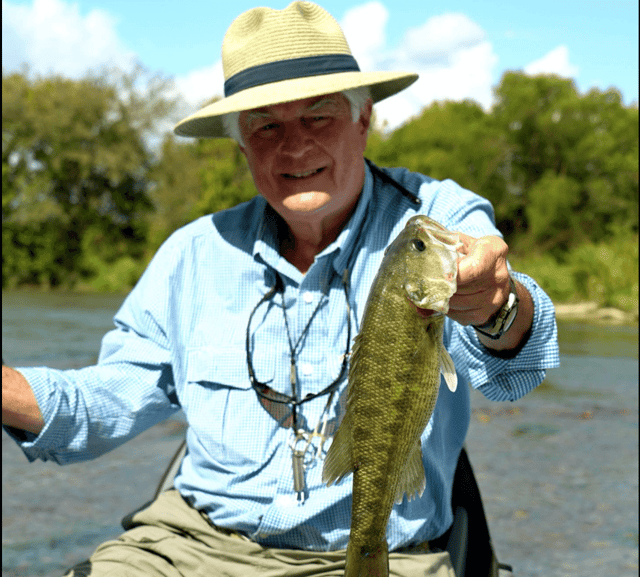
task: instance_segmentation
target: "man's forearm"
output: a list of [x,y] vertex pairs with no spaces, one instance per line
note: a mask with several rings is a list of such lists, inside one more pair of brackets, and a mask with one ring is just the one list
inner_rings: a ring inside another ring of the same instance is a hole
[[44,420],[31,387],[22,374],[12,368],[2,366],[2,424],[8,426],[39,434],[44,425]]

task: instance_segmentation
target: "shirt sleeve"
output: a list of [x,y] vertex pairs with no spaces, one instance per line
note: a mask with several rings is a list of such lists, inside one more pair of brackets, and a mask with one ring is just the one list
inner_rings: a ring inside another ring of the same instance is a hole
[[451,322],[454,326],[451,332],[450,350],[458,373],[469,385],[481,391],[488,399],[496,401],[515,401],[534,389],[544,380],[547,369],[559,366],[559,353],[554,308],[550,299],[533,279],[522,273],[514,272],[512,274],[531,294],[534,305],[534,317],[531,331],[527,342],[513,359],[504,359],[497,357],[484,347],[471,326],[464,326]]
[[169,340],[164,316],[168,299],[166,277],[168,251],[161,249],[123,304],[115,319],[116,328],[104,336],[97,365],[75,370],[59,370],[42,367],[17,369],[31,385],[44,419],[44,427],[38,435],[5,427],[6,431],[19,445],[29,460],[52,460],[61,465],[93,459],[115,448],[179,410],[172,373]]

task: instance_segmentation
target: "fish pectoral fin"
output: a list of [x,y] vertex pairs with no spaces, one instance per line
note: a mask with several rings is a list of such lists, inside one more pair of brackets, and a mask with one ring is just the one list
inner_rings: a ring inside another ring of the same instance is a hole
[[416,495],[419,497],[423,494],[426,484],[425,472],[422,458],[421,443],[418,441],[409,455],[406,464],[399,480],[398,487],[395,497],[395,503],[399,504],[403,501],[403,496],[406,492],[409,501],[413,499]]
[[445,379],[446,384],[451,392],[455,392],[457,388],[457,376],[453,360],[442,344],[441,348],[440,361],[440,369]]
[[322,475],[322,481],[328,486],[340,481],[354,470],[352,444],[352,429],[350,421],[350,413],[347,412],[335,435],[325,458]]

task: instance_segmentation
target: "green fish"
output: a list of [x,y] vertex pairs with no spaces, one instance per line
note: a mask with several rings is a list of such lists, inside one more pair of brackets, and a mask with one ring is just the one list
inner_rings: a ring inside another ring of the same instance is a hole
[[[350,365],[346,412],[326,456],[322,479],[329,487],[353,471],[353,496],[351,530],[346,559],[346,577],[388,576],[388,548],[386,530],[393,505],[401,502],[405,493],[409,499],[422,494],[426,485],[420,438],[435,408],[442,372],[449,390],[456,391],[457,379],[453,362],[442,343],[444,316],[448,311],[450,298],[456,291],[458,236],[426,216],[418,215],[410,218],[405,227],[387,249],[368,296],[360,331],[354,341]],[[426,320],[417,313],[415,306],[434,311]]]

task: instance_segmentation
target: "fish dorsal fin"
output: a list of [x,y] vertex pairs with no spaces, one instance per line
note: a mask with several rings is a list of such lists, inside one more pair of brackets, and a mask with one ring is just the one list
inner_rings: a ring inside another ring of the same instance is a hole
[[395,497],[395,503],[398,504],[402,502],[405,492],[409,501],[413,499],[416,495],[419,497],[423,494],[426,484],[425,472],[422,457],[421,444],[419,439],[408,456],[406,464],[402,472]]
[[453,361],[451,357],[442,344],[440,349],[440,369],[445,379],[446,384],[451,392],[455,392],[457,388],[457,375]]
[[352,427],[350,421],[350,413],[348,410],[343,420],[335,434],[331,445],[325,458],[322,475],[322,481],[329,486],[339,481],[354,470],[352,444]]

